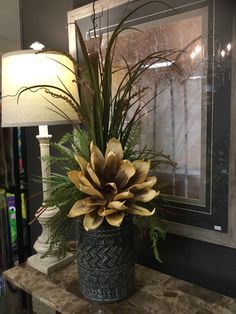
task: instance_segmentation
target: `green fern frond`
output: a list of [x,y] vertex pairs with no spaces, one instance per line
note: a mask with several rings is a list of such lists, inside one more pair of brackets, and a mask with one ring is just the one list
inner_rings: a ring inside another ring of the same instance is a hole
[[149,235],[152,245],[154,256],[161,264],[162,262],[162,260],[161,260],[158,248],[158,243],[159,239],[165,239],[166,232],[161,228],[160,223],[160,219],[157,219],[156,215],[150,218],[153,218],[149,220]]
[[64,211],[64,212],[60,210],[50,221],[49,226],[52,231],[51,236],[48,240],[50,244],[48,251],[42,256],[43,258],[48,256],[51,252],[55,251],[57,254],[58,258],[63,257],[65,256],[66,252],[66,246],[65,244],[72,226],[72,219],[67,217],[68,211]]
[[126,145],[124,149],[124,155],[126,159],[128,159],[132,160],[132,157],[131,159],[134,150],[137,144],[138,145],[140,143],[141,125],[141,121],[137,121],[132,127],[127,140]]
[[76,201],[85,197],[85,195],[79,191],[69,179],[66,172],[73,169],[79,169],[79,166],[74,157],[76,153],[83,154],[84,158],[88,157],[89,152],[88,139],[86,136],[84,131],[78,130],[71,134],[65,134],[59,143],[54,143],[52,147],[61,155],[58,157],[52,157],[47,160],[52,164],[55,162],[63,167],[64,173],[51,173],[51,177],[43,180],[50,184],[50,198],[45,201],[45,207],[57,206],[59,208],[59,212],[53,217],[49,221],[48,225],[51,230],[51,236],[49,240],[50,246],[48,250],[43,257],[49,256],[52,251],[57,252],[59,258],[65,254],[65,243],[74,220],[68,217],[69,211]]
[[74,131],[73,136],[73,141],[74,139],[73,145],[75,152],[85,158],[87,160],[89,160],[90,152],[89,148],[90,142],[91,141],[88,136],[88,134],[85,130],[81,129],[78,129]]

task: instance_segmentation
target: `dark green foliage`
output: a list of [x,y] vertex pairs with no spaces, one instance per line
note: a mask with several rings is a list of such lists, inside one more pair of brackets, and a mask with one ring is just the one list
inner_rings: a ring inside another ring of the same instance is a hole
[[49,161],[51,164],[55,163],[61,167],[64,174],[52,173],[50,179],[42,179],[50,184],[50,199],[45,202],[45,208],[56,206],[59,208],[59,212],[50,220],[49,225],[52,231],[51,236],[49,240],[50,244],[49,251],[44,255],[47,256],[51,251],[55,250],[60,256],[64,254],[65,246],[65,242],[69,233],[73,220],[67,217],[70,209],[77,200],[83,198],[84,194],[80,192],[70,180],[67,175],[67,172],[72,169],[79,169],[79,166],[74,157],[75,154],[80,154],[86,158],[88,155],[88,142],[86,142],[86,137],[82,130],[76,130],[71,134],[65,134],[59,143],[54,143],[53,146],[61,156],[57,157],[50,157]]
[[156,219],[158,218],[155,216],[151,218],[149,221],[149,235],[152,245],[154,255],[156,259],[160,262],[162,262],[162,261],[159,254],[158,247],[158,240],[161,239],[165,239],[166,232],[165,234],[165,232],[160,225],[160,219]]

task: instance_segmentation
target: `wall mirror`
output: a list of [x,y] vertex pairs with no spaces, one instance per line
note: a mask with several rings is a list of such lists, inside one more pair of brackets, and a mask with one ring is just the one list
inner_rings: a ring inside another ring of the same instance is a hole
[[[153,3],[136,12],[126,24],[142,31],[129,30],[121,35],[117,43],[113,66],[122,69],[122,56],[131,63],[154,51],[170,49],[176,50],[167,60],[162,60],[148,69],[137,85],[137,92],[148,85],[147,98],[157,94],[150,103],[142,118],[144,127],[139,147],[145,144],[158,150],[162,150],[178,163],[176,168],[165,165],[159,169],[157,175],[164,184],[161,189],[166,210],[163,215],[168,231],[177,234],[227,246],[236,247],[236,233],[233,227],[236,220],[234,207],[236,203],[234,182],[235,178],[235,145],[230,145],[235,129],[235,105],[235,93],[231,87],[235,81],[235,52],[234,48],[235,37],[233,25],[235,18],[233,11],[233,1],[229,1],[227,5],[218,0],[205,0],[195,1],[171,0],[166,2],[169,6],[162,3]],[[130,1],[128,5],[126,0],[101,0],[96,4],[97,20],[97,31],[103,34],[104,46],[107,38],[124,13],[146,1]],[[69,34],[69,46],[71,55],[78,57],[80,53],[76,43],[76,37],[74,23],[78,23],[84,38],[93,37],[93,30],[91,20],[92,4],[68,12]],[[114,77],[114,84],[119,81],[119,77]]]

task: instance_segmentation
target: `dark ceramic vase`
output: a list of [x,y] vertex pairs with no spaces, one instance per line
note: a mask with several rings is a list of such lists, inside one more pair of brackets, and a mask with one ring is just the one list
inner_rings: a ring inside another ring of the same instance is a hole
[[134,229],[132,219],[126,218],[120,227],[111,227],[108,223],[104,222],[98,229],[86,232],[81,224],[78,220],[77,227],[77,255],[79,278],[79,287],[80,291],[85,298],[99,302],[111,302],[127,298],[131,294],[133,293],[135,286],[135,263],[134,240]]

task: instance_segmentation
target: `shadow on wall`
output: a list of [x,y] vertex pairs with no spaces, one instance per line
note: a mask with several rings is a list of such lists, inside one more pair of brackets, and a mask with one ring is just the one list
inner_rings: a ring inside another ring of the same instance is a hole
[[236,277],[232,274],[236,274],[236,267],[235,263],[236,257],[236,250],[225,247],[174,235],[170,234],[167,234],[166,239],[159,242],[160,254],[163,264],[160,263],[155,260],[148,238],[141,240],[136,246],[136,261],[140,264],[165,273],[169,274],[173,276],[193,283],[206,288],[236,298]]

